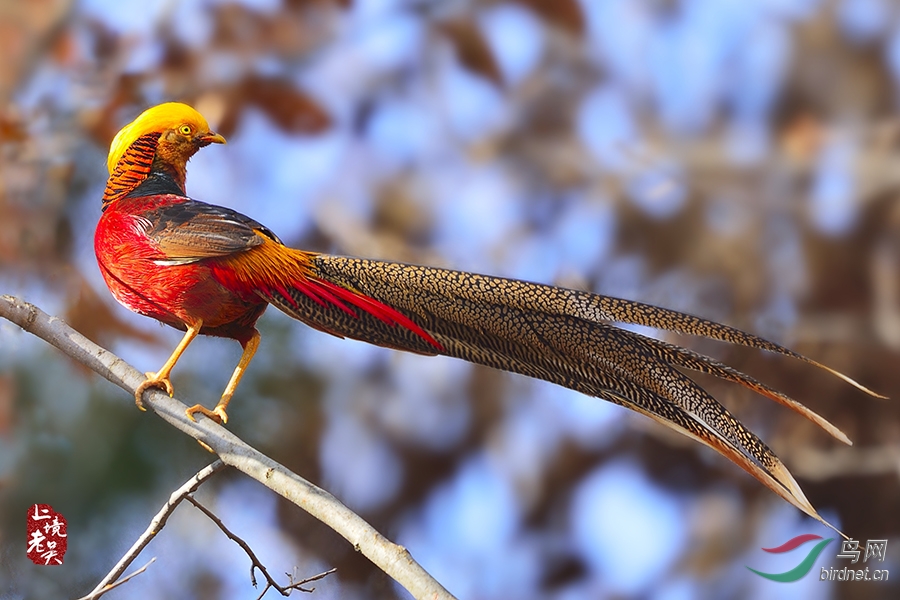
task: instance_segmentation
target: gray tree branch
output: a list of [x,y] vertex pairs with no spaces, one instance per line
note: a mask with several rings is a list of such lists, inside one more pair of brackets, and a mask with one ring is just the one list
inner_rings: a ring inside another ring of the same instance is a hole
[[[407,549],[390,541],[329,493],[307,481],[249,445],[230,432],[209,419],[201,418],[195,423],[185,416],[186,405],[158,390],[151,389],[144,396],[145,404],[169,424],[209,447],[226,464],[246,474],[292,502],[327,525],[347,540],[359,551],[407,590],[414,598],[424,600],[453,599],[452,595],[413,559]],[[58,318],[48,315],[35,306],[16,297],[3,294],[0,298],[0,315],[30,333],[48,342],[70,357],[127,391],[129,401],[133,400],[134,390],[146,379],[143,374],[117,356],[87,339]]]

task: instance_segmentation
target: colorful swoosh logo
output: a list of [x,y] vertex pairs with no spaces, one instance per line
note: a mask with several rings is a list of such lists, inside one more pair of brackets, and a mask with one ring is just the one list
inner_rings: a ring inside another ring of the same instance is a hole
[[[767,573],[756,570],[748,566],[747,569],[760,576],[776,582],[793,582],[798,580],[807,575],[822,551],[834,538],[829,538],[816,544],[800,564],[788,571],[781,573]],[[765,551],[771,553],[783,553],[791,551],[810,541],[817,540],[822,540],[821,536],[813,534],[803,534],[789,540],[780,546],[772,548],[761,548]]]

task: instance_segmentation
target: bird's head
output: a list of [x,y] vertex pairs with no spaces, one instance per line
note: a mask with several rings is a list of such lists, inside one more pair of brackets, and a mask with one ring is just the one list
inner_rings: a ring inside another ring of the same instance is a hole
[[126,195],[136,188],[154,172],[165,174],[181,194],[185,193],[186,163],[200,148],[213,143],[225,143],[224,137],[212,131],[203,116],[190,106],[180,103],[172,102],[158,105],[146,110],[133,121],[120,130],[111,143],[107,164],[110,175],[103,197],[104,207],[113,201]]
[[112,141],[108,157],[108,173],[113,174],[119,162],[134,143],[141,138],[152,134],[156,143],[154,160],[159,160],[182,172],[187,162],[199,149],[212,143],[225,143],[225,137],[210,130],[208,123],[198,111],[183,103],[171,102],[158,105],[146,110],[133,121],[121,129]]

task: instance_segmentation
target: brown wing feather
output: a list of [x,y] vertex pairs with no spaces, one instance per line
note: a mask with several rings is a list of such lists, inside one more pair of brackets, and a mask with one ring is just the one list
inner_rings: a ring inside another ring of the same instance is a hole
[[233,210],[180,197],[178,202],[162,204],[159,208],[143,213],[142,217],[147,221],[146,235],[157,244],[160,251],[165,254],[169,262],[182,264],[215,257],[223,257],[243,252],[262,244],[267,240],[277,240],[276,236],[263,225]]

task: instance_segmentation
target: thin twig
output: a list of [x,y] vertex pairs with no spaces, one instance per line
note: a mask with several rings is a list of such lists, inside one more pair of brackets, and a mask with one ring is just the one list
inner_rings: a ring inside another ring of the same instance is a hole
[[270,587],[274,587],[284,596],[288,596],[290,592],[286,592],[270,575],[265,567],[255,554],[249,545],[241,538],[228,529],[222,521],[213,513],[191,496],[187,496],[185,499],[206,515],[212,522],[216,524],[225,535],[241,547],[251,560],[250,573],[251,583],[257,588],[257,582],[255,576],[255,570],[259,569],[267,581],[267,584],[260,599]]
[[146,564],[130,574],[106,586],[99,590],[94,589],[90,594],[77,600],[96,600],[106,593],[124,584],[136,576],[144,572],[149,566],[151,564],[156,561],[156,557],[152,557]]
[[[313,576],[306,578],[298,582],[293,582],[293,574],[286,573],[292,583],[284,588],[286,590],[296,590],[304,592],[311,593],[315,591],[315,588],[306,588],[300,587],[306,584],[323,579],[323,578],[336,572],[337,568],[331,568],[331,569]],[[259,596],[257,600],[261,599],[263,596]]]
[[255,569],[260,569],[268,582],[259,598],[263,597],[270,588],[274,588],[284,596],[289,596],[291,591],[295,589],[306,592],[313,591],[300,587],[305,583],[317,580],[336,570],[334,569],[294,584],[291,574],[289,586],[281,586],[269,574],[265,567],[245,541],[229,530],[217,516],[191,496],[206,480],[226,466],[221,460],[217,460],[202,469],[171,494],[168,500],[152,520],[147,528],[111,571],[95,588],[91,593],[80,600],[95,600],[145,570],[157,558],[153,558],[144,567],[122,579],[118,579],[121,575],[151,541],[165,526],[168,519],[182,501],[187,500],[202,512],[222,530],[225,535],[237,543],[247,554],[252,561],[250,575],[252,584],[256,588]]
[[78,599],[79,600],[96,600],[108,592],[124,584],[136,576],[146,571],[150,564],[156,561],[156,557],[152,557],[146,564],[130,574],[107,585],[106,585],[101,589],[95,589],[88,595]]
[[[144,403],[169,424],[213,449],[225,463],[250,476],[314,516],[346,539],[359,551],[407,590],[414,598],[424,600],[448,600],[454,597],[412,558],[408,550],[390,541],[326,491],[312,484],[244,442],[238,437],[209,419],[203,418],[194,423],[185,415],[186,405],[158,390],[152,389],[144,395]],[[145,380],[145,375],[109,351],[95,344],[68,326],[59,318],[51,317],[35,306],[12,296],[2,295],[0,299],[0,315],[58,348],[65,354],[129,392],[128,400],[133,401],[134,390]]]
[[163,527],[171,514],[180,503],[192,493],[197,490],[202,483],[216,473],[225,468],[225,464],[219,459],[199,471],[171,494],[168,500],[151,521],[146,529],[114,567],[97,585],[88,597],[93,600],[112,588],[111,584],[117,580]]

